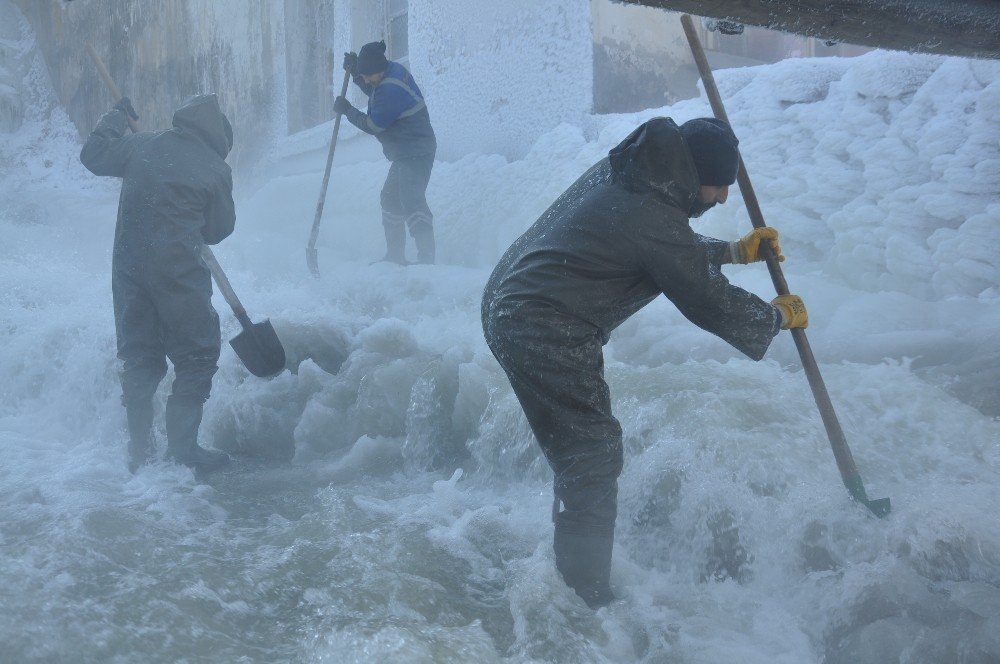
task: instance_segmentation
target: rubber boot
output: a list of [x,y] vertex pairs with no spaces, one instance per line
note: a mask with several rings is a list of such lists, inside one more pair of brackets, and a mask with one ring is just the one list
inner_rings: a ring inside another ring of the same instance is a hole
[[421,222],[413,225],[410,229],[410,233],[414,239],[417,251],[417,264],[434,264],[435,260],[435,241],[432,223],[427,222]]
[[135,474],[141,466],[151,462],[154,457],[154,450],[152,434],[153,410],[152,402],[147,405],[126,407],[127,428],[129,436],[128,447],[128,468],[131,474]]
[[190,467],[198,473],[208,473],[223,468],[229,463],[230,459],[225,453],[207,450],[197,444],[198,430],[203,416],[203,405],[200,401],[180,398],[172,396],[168,398],[165,415],[168,443],[166,458]]
[[596,609],[607,605],[615,599],[610,587],[610,573],[614,535],[613,523],[610,527],[600,528],[592,526],[585,526],[567,520],[564,512],[557,514],[555,522],[554,549],[556,566],[564,580],[591,609]]
[[401,223],[383,223],[387,249],[386,253],[381,262],[389,262],[401,265],[408,265],[405,256],[405,225]]

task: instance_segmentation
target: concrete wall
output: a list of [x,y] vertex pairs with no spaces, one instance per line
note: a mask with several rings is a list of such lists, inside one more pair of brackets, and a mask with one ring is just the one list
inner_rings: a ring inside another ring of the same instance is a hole
[[333,98],[338,92],[331,92],[331,81],[341,69],[341,58],[333,50],[334,7],[332,2],[316,0],[284,0],[285,50],[287,130],[292,133],[315,126],[333,117]]
[[697,96],[698,73],[676,13],[648,7],[613,3],[609,0],[592,0],[594,65],[594,110],[598,113],[628,112],[660,107],[680,100]]
[[[384,36],[384,0],[106,0],[13,0],[37,34],[57,96],[83,136],[112,102],[86,55],[83,44],[90,42],[102,56],[123,93],[132,97],[144,128],[167,128],[173,111],[188,95],[215,90],[235,126],[238,161],[253,155],[252,146],[276,135],[308,128],[331,118],[332,100],[342,81],[341,53]],[[523,155],[539,135],[562,122],[578,123],[591,110],[593,95],[593,46],[589,3],[575,0],[409,0],[409,65],[426,96],[439,139],[441,158],[450,159],[472,152],[496,152],[512,157]],[[345,125],[345,138],[354,133]]]
[[156,129],[169,127],[173,110],[193,93],[217,91],[223,106],[233,123],[238,148],[233,157],[250,154],[255,143],[272,132],[277,121],[284,121],[283,3],[270,0],[173,0],[158,2],[138,2],[131,0],[13,0],[35,30],[57,95],[83,136],[89,132],[102,112],[111,106],[112,100],[83,49],[89,41],[102,56],[122,92],[132,97],[144,128]]
[[[623,4],[616,0],[591,0],[593,18],[594,56],[594,110],[599,113],[629,112],[658,107],[698,95],[698,74],[685,36],[679,20],[680,12],[638,4]],[[854,56],[871,49],[845,44],[828,45],[814,38],[749,26],[739,35],[724,35],[720,32],[706,30],[697,17],[695,24],[710,64],[715,69],[757,65],[794,57],[833,56]]]
[[424,91],[445,160],[470,152],[503,154],[511,158],[523,155],[539,135],[563,122],[579,123],[592,107],[593,63],[590,4],[580,0],[409,0],[409,37],[411,70]]
[[21,46],[21,17],[14,6],[0,2],[0,133],[9,133],[19,129],[24,119],[25,111],[21,89],[28,66],[26,61],[29,56]]
[[[578,0],[408,0],[409,67],[426,98],[439,144],[438,158],[449,160],[471,153],[498,153],[512,158],[524,155],[538,136],[562,122],[578,123],[591,111],[593,56],[589,3]],[[384,39],[384,0],[336,0],[335,16],[350,15],[350,21],[340,21],[335,32],[335,53],[357,49],[366,42]],[[362,105],[365,98],[352,88],[351,101]],[[346,127],[345,137],[354,136],[352,127]]]

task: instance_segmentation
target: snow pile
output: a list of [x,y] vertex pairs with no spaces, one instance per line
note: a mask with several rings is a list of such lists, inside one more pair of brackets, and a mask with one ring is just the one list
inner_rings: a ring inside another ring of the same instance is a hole
[[[825,269],[842,276],[848,285],[865,290],[895,290],[934,299],[950,295],[978,295],[1000,279],[1000,246],[987,229],[988,221],[1000,218],[1000,117],[988,110],[1000,103],[1000,84],[996,80],[997,63],[923,56],[873,54],[829,68],[823,75],[815,76],[810,67],[775,67],[741,86],[730,102],[736,124],[772,109],[774,117],[763,126],[774,131],[744,131],[744,153],[764,192],[780,209],[773,217],[800,241],[812,239],[813,256],[825,256]],[[783,79],[782,70],[790,68],[797,86]],[[780,207],[791,213],[786,221]]]

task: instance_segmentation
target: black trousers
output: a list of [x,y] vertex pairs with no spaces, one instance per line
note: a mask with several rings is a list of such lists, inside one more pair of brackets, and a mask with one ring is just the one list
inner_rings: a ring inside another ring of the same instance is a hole
[[434,154],[403,158],[392,162],[381,192],[381,204],[384,226],[395,226],[404,224],[408,227],[411,235],[423,224],[432,227],[433,217],[426,200],[426,192],[434,161]]
[[492,320],[483,320],[488,345],[507,375],[535,436],[555,476],[554,484],[556,499],[561,502],[560,525],[579,533],[612,535],[617,509],[617,481],[623,466],[622,431],[620,424],[612,414],[609,388],[603,377],[603,353],[600,337],[568,334],[554,325],[531,325],[515,313],[507,315],[500,313]]
[[167,369],[166,358],[174,365],[175,377],[172,386],[172,397],[188,402],[203,403],[209,396],[221,349],[219,318],[211,303],[211,273],[197,256],[198,247],[159,262],[147,264],[141,268],[115,267],[112,280],[118,356],[122,363],[121,376],[124,406],[141,408],[149,404]]

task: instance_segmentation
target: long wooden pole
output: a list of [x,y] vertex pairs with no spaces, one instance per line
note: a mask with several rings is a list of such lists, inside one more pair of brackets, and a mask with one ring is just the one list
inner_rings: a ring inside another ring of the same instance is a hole
[[[331,173],[332,165],[341,123],[342,113],[336,113],[334,127],[327,158],[324,176],[307,247],[307,264],[314,277],[320,277],[316,245]],[[340,97],[346,97],[348,87],[350,79],[350,71],[345,71]]]
[[[816,402],[842,479],[852,498],[865,505],[880,518],[890,512],[890,502],[888,498],[869,500],[860,475],[835,411],[804,329],[790,329]],[[684,13],[681,20],[715,117],[730,123],[691,16]],[[743,160],[740,155],[737,181],[753,226],[757,228],[767,226]],[[789,294],[789,288],[769,241],[761,246],[771,278],[779,295]]]

